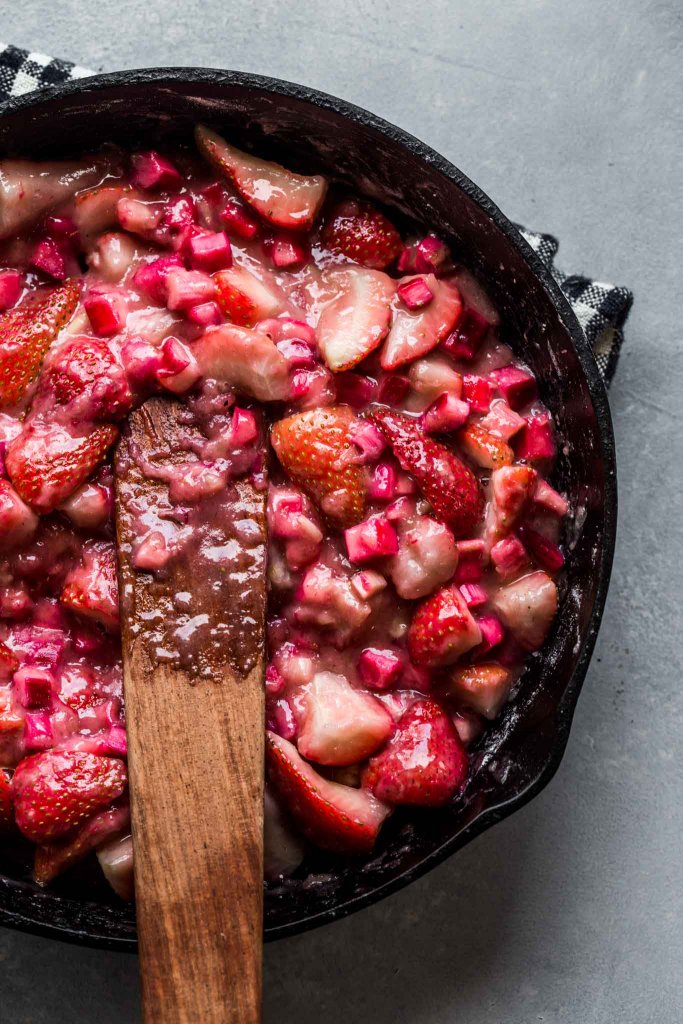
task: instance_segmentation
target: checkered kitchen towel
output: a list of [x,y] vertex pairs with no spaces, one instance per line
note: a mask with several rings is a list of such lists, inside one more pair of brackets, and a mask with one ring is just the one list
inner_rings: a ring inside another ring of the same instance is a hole
[[[521,232],[532,248],[551,271],[566,295],[595,354],[599,369],[608,387],[615,373],[623,338],[623,329],[633,301],[632,293],[626,288],[594,280],[578,275],[566,275],[556,268],[554,262],[559,243],[552,235],[531,232],[520,226]],[[31,53],[13,46],[0,43],[0,101],[37,89],[93,74],[88,69],[38,53]]]

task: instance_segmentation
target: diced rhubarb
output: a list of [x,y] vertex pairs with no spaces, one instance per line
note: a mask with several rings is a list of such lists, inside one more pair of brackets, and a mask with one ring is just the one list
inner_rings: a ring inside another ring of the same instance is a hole
[[133,280],[134,286],[140,290],[147,293],[156,303],[165,304],[168,295],[167,284],[168,275],[174,270],[183,268],[183,263],[180,257],[176,255],[170,255],[161,257],[143,265],[135,273]]
[[193,352],[177,338],[170,336],[163,343],[160,348],[161,361],[156,371],[156,376],[159,382],[164,388],[180,395],[194,385],[201,375],[201,371]]
[[225,232],[203,232],[193,235],[188,241],[187,250],[190,263],[194,269],[211,273],[211,272],[231,267],[233,261],[230,243]]
[[474,375],[465,375],[463,378],[463,397],[470,405],[473,411],[480,413],[488,412],[490,407],[493,389],[490,383],[487,379]]
[[347,371],[338,373],[335,377],[335,382],[337,401],[341,404],[351,405],[353,409],[363,409],[376,399],[377,392],[377,384],[372,378],[353,372]]
[[7,310],[14,306],[17,302],[22,292],[24,285],[24,276],[20,271],[13,269],[7,269],[5,270],[0,270],[0,312]]
[[477,659],[487,655],[492,649],[501,643],[505,635],[505,629],[496,615],[485,615],[477,617],[477,621],[482,637],[480,645],[472,651],[472,656]]
[[483,429],[507,442],[525,426],[525,420],[511,409],[504,401],[494,400],[489,413],[481,420],[480,425]]
[[386,440],[377,427],[367,420],[359,420],[352,425],[350,432],[350,438],[358,453],[351,453],[349,461],[359,464],[366,464],[372,462],[376,462],[387,446]]
[[266,709],[266,723],[267,727],[285,740],[295,740],[298,730],[296,717],[290,701],[284,696],[279,696],[274,699],[269,700]]
[[24,745],[27,752],[32,752],[46,750],[53,746],[53,733],[50,715],[47,711],[35,711],[26,713],[24,720]]
[[372,517],[350,528],[345,531],[345,539],[349,560],[357,564],[365,562],[374,558],[395,554],[398,550],[398,537],[390,523],[383,516],[372,516]]
[[400,404],[410,390],[411,386],[411,382],[409,378],[403,375],[396,373],[391,373],[383,376],[379,386],[378,401],[383,404],[394,406]]
[[393,722],[390,715],[374,697],[354,689],[344,676],[328,672],[316,673],[307,689],[301,727],[297,742],[298,749],[303,756],[320,764],[333,765],[349,765],[364,760],[378,749],[393,732]]
[[482,578],[486,554],[486,543],[480,539],[457,541],[458,562],[455,577],[457,583],[479,582]]
[[417,276],[410,279],[400,284],[397,289],[398,296],[408,309],[415,310],[425,306],[433,299],[434,294],[424,277]]
[[380,462],[374,467],[368,489],[368,495],[371,499],[381,501],[393,501],[396,495],[397,479],[397,473],[394,465],[388,462]]
[[197,304],[187,309],[186,315],[189,320],[201,327],[215,326],[219,324],[224,320],[219,305],[214,301],[210,301]]
[[127,311],[127,300],[125,294],[119,291],[103,291],[98,289],[91,292],[84,300],[84,306],[94,333],[101,337],[110,337],[120,332],[124,328]]
[[490,377],[493,381],[502,395],[513,410],[517,410],[524,407],[536,397],[537,390],[536,379],[530,371],[522,367],[511,365],[491,371]]
[[403,670],[403,659],[394,651],[390,649],[381,649],[372,647],[364,649],[360,654],[357,667],[360,678],[364,685],[371,689],[382,691],[389,689],[395,685]]
[[405,274],[415,273],[420,274],[432,273],[437,275],[452,270],[453,266],[450,251],[447,245],[434,234],[430,234],[425,237],[406,246],[398,259],[397,268],[400,273]]
[[526,524],[519,526],[519,533],[531,554],[540,567],[552,573],[558,572],[564,564],[565,558],[559,546],[541,533]]
[[134,186],[147,190],[173,189],[179,187],[182,183],[182,176],[171,161],[156,151],[150,151],[133,154],[131,158],[133,173],[131,180]]
[[276,342],[276,346],[288,362],[289,366],[294,369],[310,368],[316,365],[316,357],[315,352],[308,342],[297,338],[286,338]]
[[442,348],[457,360],[471,361],[475,358],[482,340],[491,325],[488,320],[475,310],[471,308],[465,308],[455,328],[442,343]]
[[490,557],[497,573],[502,579],[509,579],[521,573],[529,564],[528,554],[521,540],[515,535],[510,535],[497,542],[491,549]]
[[448,393],[444,393],[432,403],[420,418],[420,424],[427,433],[434,433],[455,431],[465,424],[470,414],[470,404],[466,401],[461,400]]
[[220,214],[220,219],[229,232],[244,240],[251,240],[259,233],[259,220],[248,208],[245,204],[236,198],[229,198]]
[[555,454],[555,444],[552,420],[548,412],[536,412],[526,419],[524,428],[517,436],[515,443],[515,450],[518,459],[533,462],[553,458]]
[[269,255],[275,267],[279,269],[290,269],[300,266],[309,260],[310,256],[309,249],[302,239],[290,232],[279,232],[263,242],[264,249]]
[[472,582],[473,583],[464,583],[460,585],[460,590],[469,608],[477,608],[487,603],[488,599],[488,594],[480,584]]
[[534,493],[532,498],[533,504],[557,516],[562,517],[566,515],[569,509],[568,503],[564,497],[555,490],[544,479],[539,479]]
[[53,673],[49,670],[38,666],[24,666],[14,673],[13,685],[16,696],[23,707],[32,710],[49,708],[55,681]]
[[179,269],[171,269],[166,278],[167,298],[166,302],[169,309],[174,310],[186,310],[200,303],[212,300],[216,293],[216,285],[211,277],[201,271],[190,271]]

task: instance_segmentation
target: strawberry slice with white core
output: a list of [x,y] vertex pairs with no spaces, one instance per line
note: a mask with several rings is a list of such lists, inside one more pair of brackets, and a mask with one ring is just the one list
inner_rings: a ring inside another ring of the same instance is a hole
[[378,347],[388,332],[391,315],[391,302],[395,293],[395,282],[381,271],[358,267],[347,267],[326,271],[323,275],[322,286],[336,293],[335,297],[323,307],[317,330],[318,344],[326,364],[334,373],[352,368]]
[[391,804],[407,804],[434,807],[442,806],[454,797],[463,785],[467,777],[468,761],[467,754],[450,717],[435,701],[422,699],[415,702],[399,719],[396,730],[385,748],[370,760],[363,777],[363,784],[380,799]]
[[235,265],[227,269],[217,272],[213,278],[217,293],[217,301],[225,316],[234,323],[243,326],[253,326],[261,320],[277,316],[285,310],[287,305],[285,297],[274,284],[269,284],[258,278],[244,267]]
[[345,677],[331,672],[321,672],[316,674],[307,688],[303,718],[297,743],[299,752],[308,759],[324,765],[350,765],[366,759],[387,740],[393,731],[393,721],[390,714],[373,696],[354,689]]
[[46,352],[61,330],[73,316],[78,300],[78,287],[74,281],[69,282],[44,294],[36,301],[25,303],[6,312],[0,316],[0,406],[12,406],[21,400],[30,384],[37,375]]
[[79,615],[94,620],[112,632],[119,627],[119,607],[116,550],[113,544],[106,542],[90,542],[85,545],[80,564],[76,565],[66,577],[61,595],[61,603]]
[[[437,346],[455,326],[462,311],[462,303],[459,290],[451,278],[437,279],[432,273],[421,278],[434,296],[427,306],[412,310],[401,303],[395,309],[393,323],[381,354],[381,364],[383,369],[391,371],[424,355]],[[400,283],[401,288],[414,278],[403,278]]]
[[537,571],[502,588],[494,595],[492,603],[499,616],[521,646],[530,651],[538,649],[545,641],[557,611],[558,599],[556,586],[552,578],[542,571]]
[[289,364],[267,334],[234,325],[225,325],[205,332],[192,348],[202,376],[230,384],[260,401],[274,401],[287,399],[290,392]]
[[110,424],[100,424],[80,435],[73,435],[68,428],[57,423],[37,420],[27,423],[22,433],[9,445],[6,457],[6,469],[15,489],[21,498],[36,511],[44,514],[53,510],[62,503],[82,484],[101,461],[119,435],[118,429]]
[[358,854],[369,853],[374,845],[381,825],[390,812],[389,808],[364,789],[355,789],[323,778],[302,757],[291,743],[269,731],[266,736],[266,758],[269,777],[301,831],[317,846],[336,852]]
[[221,136],[200,124],[195,131],[196,142],[202,155],[228,178],[246,201],[266,220],[280,227],[292,230],[307,230],[313,225],[326,193],[327,183],[324,177],[316,175],[310,176],[294,173],[276,163],[257,158],[230,145]]
[[445,666],[456,662],[461,656],[481,642],[482,636],[476,621],[471,614],[464,598],[457,586],[453,585],[441,589],[419,605],[415,612],[408,631],[408,647],[412,661],[418,665],[429,667]]

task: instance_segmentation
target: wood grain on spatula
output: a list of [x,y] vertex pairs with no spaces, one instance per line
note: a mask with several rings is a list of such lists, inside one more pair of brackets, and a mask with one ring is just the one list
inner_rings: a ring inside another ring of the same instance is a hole
[[[143,1015],[147,1024],[250,1024],[261,1020],[264,655],[265,589],[265,492],[244,479],[185,511],[171,505],[163,470],[188,459],[183,406],[171,400],[151,399],[132,415],[115,459],[123,653],[135,865],[136,908],[140,950]],[[159,575],[134,569],[131,552],[137,523],[150,507],[154,521],[166,521],[185,531],[187,541]]]

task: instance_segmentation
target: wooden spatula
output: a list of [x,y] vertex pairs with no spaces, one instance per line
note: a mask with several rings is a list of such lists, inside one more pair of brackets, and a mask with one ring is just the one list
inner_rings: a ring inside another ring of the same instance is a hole
[[[143,1016],[146,1024],[253,1024],[261,1020],[264,655],[265,583],[265,493],[244,480],[228,486],[222,493],[183,510],[171,504],[164,472],[187,458],[188,425],[183,421],[183,406],[171,400],[151,399],[131,416],[116,457],[116,491],[122,615],[122,634]],[[134,568],[132,546],[141,521],[185,531],[187,542],[166,566],[162,577]]]

